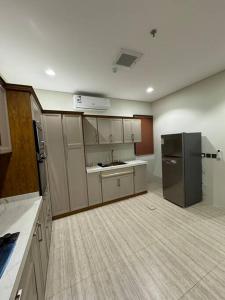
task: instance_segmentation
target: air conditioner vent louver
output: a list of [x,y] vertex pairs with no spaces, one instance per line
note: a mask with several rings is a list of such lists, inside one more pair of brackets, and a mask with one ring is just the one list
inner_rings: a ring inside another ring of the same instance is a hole
[[139,60],[142,55],[141,53],[126,49],[121,49],[120,53],[119,54],[116,59],[114,64],[117,66],[121,66],[123,67],[130,68],[134,65],[135,65],[138,60]]

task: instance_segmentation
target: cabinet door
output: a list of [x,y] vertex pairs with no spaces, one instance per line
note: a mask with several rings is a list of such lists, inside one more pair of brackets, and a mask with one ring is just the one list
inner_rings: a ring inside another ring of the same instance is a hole
[[7,102],[6,98],[6,94],[5,90],[1,85],[0,87],[0,154],[2,154],[12,152],[11,140],[9,124],[8,115]]
[[141,120],[139,119],[133,119],[132,122],[132,136],[133,142],[140,142],[142,141],[141,128]]
[[135,193],[139,193],[142,192],[147,191],[146,171],[146,165],[142,165],[138,166],[135,166],[134,169],[134,181]]
[[108,144],[112,143],[112,138],[111,123],[111,119],[107,118],[98,118],[98,128],[99,144]]
[[107,202],[112,200],[117,199],[120,197],[120,187],[118,179],[118,177],[110,177],[104,178],[103,176],[102,181],[102,192],[103,202]]
[[35,276],[37,288],[38,300],[40,300],[44,299],[45,290],[44,285],[45,287],[45,282],[44,282],[42,266],[41,259],[41,255],[38,235],[39,227],[37,224],[36,226],[33,238],[32,240],[31,249],[32,260],[34,264]]
[[65,142],[68,146],[68,148],[73,148],[76,146],[82,146],[83,144],[83,135],[82,124],[82,120],[81,116],[71,115],[63,115],[63,130]]
[[31,105],[32,115],[32,119],[40,123],[41,123],[41,111],[34,98],[32,94],[31,97]]
[[123,126],[122,119],[118,119],[114,118],[112,119],[111,120],[111,129],[112,139],[112,143],[123,143]]
[[124,135],[124,143],[132,143],[133,141],[132,137],[133,137],[132,123],[132,119],[123,119],[123,123]]
[[102,203],[102,197],[101,184],[101,180],[100,173],[89,173],[91,174],[87,174],[88,193],[88,198],[89,206],[94,205],[101,203]]
[[37,235],[38,243],[39,241],[40,255],[41,263],[43,276],[44,282],[44,286],[45,286],[47,274],[48,258],[48,250],[46,237],[45,224],[45,219],[44,210],[44,205],[42,205],[42,208],[40,212],[37,225],[38,225]]
[[83,119],[84,135],[84,139],[85,145],[93,145],[98,144],[98,135],[97,122],[97,118],[93,117],[86,117]]
[[51,198],[52,210],[53,216],[59,215],[70,211],[67,179],[67,173],[65,161],[65,154],[63,136],[62,128],[61,115],[59,114],[48,114],[43,117],[44,124],[45,130],[45,135],[47,146],[47,150],[48,154],[47,163],[49,181]]
[[38,298],[36,281],[36,277],[35,273],[34,266],[31,255],[31,253],[29,252],[23,271],[17,292],[15,299],[28,300],[30,299],[35,300],[40,300],[45,298]]
[[63,115],[63,126],[65,142],[66,161],[67,169],[69,190],[70,200],[70,205],[71,211],[86,207],[88,207],[87,187],[86,176],[85,162],[83,142],[83,138],[81,116],[72,115],[74,116]]
[[118,178],[120,187],[120,194],[119,196],[120,198],[128,196],[134,194],[134,185],[133,176],[133,172],[129,172],[131,173],[126,175],[121,176]]
[[102,172],[101,176],[102,178],[102,190],[103,202],[106,202],[112,200],[121,198],[126,196],[131,195],[134,193],[133,170],[133,168],[123,168],[123,169],[111,171]]

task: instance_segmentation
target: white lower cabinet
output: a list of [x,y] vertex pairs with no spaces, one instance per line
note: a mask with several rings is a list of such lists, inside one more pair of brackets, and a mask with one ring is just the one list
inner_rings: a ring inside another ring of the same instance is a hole
[[147,174],[146,169],[146,165],[139,165],[134,167],[134,191],[135,193],[139,193],[142,192],[147,191],[147,183],[146,176]]
[[100,172],[96,173],[93,173],[87,174],[88,195],[88,199],[89,205],[90,206],[102,203],[102,198],[101,181],[101,177]]
[[103,202],[105,202],[117,199],[128,196],[134,194],[133,170],[133,169],[134,168],[126,168],[119,170],[102,172],[101,176],[102,178],[102,192]]

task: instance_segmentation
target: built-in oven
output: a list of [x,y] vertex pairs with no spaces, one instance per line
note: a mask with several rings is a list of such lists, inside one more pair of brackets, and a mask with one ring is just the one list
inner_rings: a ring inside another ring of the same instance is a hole
[[40,194],[43,195],[44,195],[47,187],[47,182],[46,165],[46,161],[47,157],[46,152],[46,147],[44,139],[43,132],[40,122],[36,121],[33,121],[34,133],[35,141],[36,153],[38,170],[39,184]]

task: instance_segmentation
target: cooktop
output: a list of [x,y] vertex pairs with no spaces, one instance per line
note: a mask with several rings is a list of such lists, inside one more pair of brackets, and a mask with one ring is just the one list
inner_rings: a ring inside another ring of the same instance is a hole
[[16,244],[17,239],[19,235],[19,232],[17,232],[12,234],[8,233],[1,237],[0,238],[0,278],[1,278],[5,270],[11,256],[13,251]]

